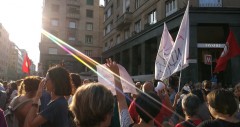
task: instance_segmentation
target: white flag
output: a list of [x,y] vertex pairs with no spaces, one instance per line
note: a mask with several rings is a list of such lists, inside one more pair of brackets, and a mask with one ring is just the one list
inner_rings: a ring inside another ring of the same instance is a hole
[[[105,69],[106,67],[107,69],[106,65],[103,64],[102,66],[98,65],[96,66],[97,70],[98,73],[102,75],[98,75],[98,82],[100,83],[109,89],[114,94],[112,95],[116,95],[116,93],[114,83],[114,75],[110,73],[110,72]],[[123,90],[124,93],[128,93],[137,94],[136,89],[134,85],[135,85],[131,77],[128,73],[124,67],[118,64],[120,76],[121,78],[121,82]]]
[[168,60],[166,68],[164,69],[164,73],[161,79],[162,80],[166,79],[167,78],[173,74],[187,67],[188,66],[189,48],[189,1],[185,11],[182,22],[181,23],[176,39],[172,49],[171,52],[169,60]]
[[168,60],[171,52],[171,50],[173,46],[174,41],[173,40],[171,36],[165,23],[164,24],[164,28],[161,39],[160,44],[156,58],[155,65],[155,79],[160,80],[162,76]]

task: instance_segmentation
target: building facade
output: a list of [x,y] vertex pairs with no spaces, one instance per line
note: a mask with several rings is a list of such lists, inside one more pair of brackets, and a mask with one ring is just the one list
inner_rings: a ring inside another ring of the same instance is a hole
[[8,70],[8,79],[11,80],[17,80],[19,79],[18,75],[19,77],[19,72],[17,71],[18,69],[18,50],[19,50],[17,46],[12,42],[11,41],[11,45],[9,51],[9,55]]
[[[103,7],[99,6],[99,0],[44,0],[43,11],[42,25],[43,29],[54,35],[82,53],[99,62],[101,58],[102,50],[102,38],[103,32],[102,34],[103,24]],[[78,61],[56,44],[51,41],[50,39],[43,35],[42,36],[41,41],[39,46],[40,50],[40,65],[41,70],[37,73],[45,75],[49,67],[58,64],[62,64],[71,72],[79,73],[84,72],[88,70],[82,63]]]
[[[104,46],[103,59],[111,57],[125,67],[132,76],[145,75],[154,75],[154,66],[163,28],[164,21],[166,23],[174,41],[176,36],[187,4],[187,0],[105,0],[104,17],[104,39],[103,37]],[[182,76],[181,83],[186,83],[187,81],[200,82],[204,80],[210,80],[212,76],[211,71],[211,66],[204,64],[204,55],[212,55],[212,69],[214,69],[217,59],[220,55],[226,42],[229,31],[230,28],[234,33],[237,40],[240,46],[240,8],[240,1],[236,0],[215,0],[211,1],[207,0],[190,0],[189,16],[190,32],[189,61],[190,63],[188,67],[182,71]],[[240,76],[236,73],[240,71],[240,56],[230,59],[226,71],[216,74],[219,82],[220,82],[225,86],[234,85],[238,82],[240,82]]]
[[9,50],[11,45],[11,43],[9,39],[9,34],[2,24],[0,22],[0,79],[7,80],[8,68],[9,55],[7,54],[9,54]]

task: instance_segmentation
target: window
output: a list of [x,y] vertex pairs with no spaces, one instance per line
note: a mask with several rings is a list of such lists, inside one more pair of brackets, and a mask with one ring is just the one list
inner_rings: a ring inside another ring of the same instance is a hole
[[85,50],[85,55],[90,56],[92,56],[92,50]]
[[93,5],[94,4],[94,0],[86,0],[87,5]]
[[135,32],[139,33],[140,31],[141,33],[141,20],[140,20],[136,22],[134,28],[135,26]]
[[135,0],[135,9],[138,9],[140,6],[140,0]]
[[59,5],[52,4],[51,7],[51,11],[54,12],[59,12]]
[[124,32],[124,38],[125,40],[129,38],[130,37],[130,33],[129,29],[126,29]]
[[58,19],[52,19],[51,21],[51,25],[54,26],[58,26],[59,24],[59,23]]
[[199,0],[199,7],[222,7],[222,0]]
[[156,15],[156,10],[153,11],[148,14],[148,23],[151,24],[155,24],[157,22]]
[[93,29],[93,23],[86,23],[86,29],[92,31]]
[[72,6],[68,6],[68,13],[70,13],[79,14],[80,12],[78,7]]
[[119,44],[121,40],[120,39],[120,34],[118,34],[116,38],[116,44]]
[[70,21],[69,24],[69,28],[76,28],[76,22],[72,21]]
[[112,15],[113,6],[112,6],[108,8],[105,14],[107,19],[108,18]]
[[104,35],[108,34],[111,30],[112,28],[111,29],[112,25],[112,22],[110,22],[105,28]]
[[77,39],[74,37],[68,37],[68,40],[71,41],[75,41]]
[[166,16],[168,16],[172,14],[177,11],[177,0],[170,0],[168,1],[167,1],[165,6],[167,7],[165,7],[166,11]]
[[86,35],[85,38],[85,43],[92,44],[93,42],[93,36],[91,35]]
[[89,18],[93,18],[93,10],[86,10],[86,16]]
[[49,54],[57,54],[57,49],[55,48],[49,48],[48,51]]
[[113,42],[113,38],[112,40],[111,38],[109,48],[113,47],[114,46]]
[[130,0],[125,0],[125,11],[128,12],[129,12],[130,6]]

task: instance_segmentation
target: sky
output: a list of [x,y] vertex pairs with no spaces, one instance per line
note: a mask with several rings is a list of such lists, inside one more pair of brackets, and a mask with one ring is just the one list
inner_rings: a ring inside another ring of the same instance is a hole
[[[29,58],[33,60],[33,62],[37,67],[39,60],[40,53],[39,50],[39,44],[41,36],[41,30],[42,12],[43,0],[0,0],[0,23],[2,23],[4,27],[8,32],[10,37],[10,40],[16,44],[20,49],[24,49],[27,51]],[[103,5],[104,0],[100,0],[100,5]]]

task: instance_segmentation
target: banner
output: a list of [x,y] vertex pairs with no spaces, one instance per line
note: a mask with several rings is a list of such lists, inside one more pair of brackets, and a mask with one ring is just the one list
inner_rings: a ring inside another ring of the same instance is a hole
[[240,55],[240,47],[239,47],[237,42],[232,31],[230,30],[228,38],[225,46],[223,52],[222,52],[220,57],[217,61],[217,64],[215,68],[214,73],[220,72],[225,70],[227,65],[228,60],[229,60],[233,57],[238,56],[236,55]]
[[188,66],[189,48],[189,0],[187,5],[186,10],[184,14],[183,19],[180,26],[175,42],[171,51],[169,61],[168,59],[167,65],[162,76],[161,80],[163,80],[167,78],[173,74],[187,67]]
[[[113,94],[113,95],[117,95],[116,94],[114,83],[114,75],[112,74],[107,70],[104,68],[107,68],[106,65],[103,64],[101,67],[101,65],[97,65],[96,68],[97,68],[97,72],[101,75],[102,75],[102,77],[98,75],[98,82],[107,87]],[[131,77],[128,73],[124,67],[118,64],[120,76],[121,78],[121,82],[123,90],[124,93],[128,93],[137,94],[136,88],[135,87],[135,83],[133,81]],[[102,67],[103,66],[105,67]]]
[[156,58],[155,63],[155,78],[156,80],[160,80],[162,76],[168,60],[170,55],[171,50],[173,46],[174,41],[173,40],[170,34],[166,25],[166,23],[164,23],[164,28],[161,39],[160,44]]
[[24,56],[24,58],[22,66],[22,71],[28,74],[30,74],[30,70],[31,62],[29,58],[27,52]]

